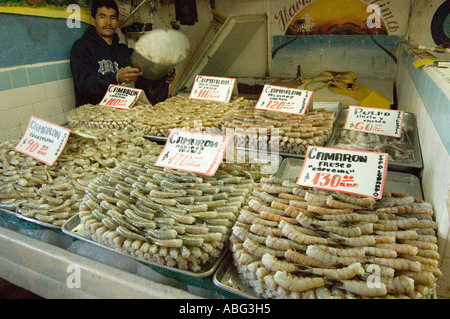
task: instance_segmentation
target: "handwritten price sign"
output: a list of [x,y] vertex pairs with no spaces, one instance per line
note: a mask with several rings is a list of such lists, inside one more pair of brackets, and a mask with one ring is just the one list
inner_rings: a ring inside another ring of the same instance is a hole
[[162,167],[167,167],[178,170],[192,172],[209,176],[214,176],[219,166],[223,159],[224,153],[229,140],[228,136],[217,135],[177,130],[172,130],[168,138],[164,148],[154,165]]
[[340,192],[378,199],[382,197],[387,167],[388,154],[330,148],[310,146],[307,151],[304,162],[297,184],[304,186]]
[[104,106],[122,109],[126,109],[127,110],[132,108],[139,98],[143,90],[139,89],[121,86],[115,85],[110,85],[105,95],[102,100],[99,104],[100,106]]
[[233,93],[236,89],[236,80],[231,78],[214,77],[208,76],[204,76],[198,75],[195,80],[191,93],[190,98],[193,99],[228,103],[230,100]]
[[313,91],[296,89],[269,85],[265,85],[261,95],[255,107],[257,109],[301,115],[305,113],[312,97]]
[[27,129],[22,138],[16,146],[15,150],[33,158],[46,164],[52,166],[63,151],[69,137],[70,129],[65,128],[38,118],[33,116],[31,116]]
[[355,106],[349,106],[346,122],[344,125],[344,129],[359,131],[376,134],[397,137],[401,137],[402,126],[404,115],[404,111],[380,109]]

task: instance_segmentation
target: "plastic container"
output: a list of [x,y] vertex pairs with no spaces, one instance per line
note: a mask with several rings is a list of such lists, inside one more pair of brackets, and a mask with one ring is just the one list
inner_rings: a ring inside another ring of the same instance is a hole
[[182,32],[168,29],[157,29],[149,32],[140,37],[136,43],[132,57],[133,66],[139,68],[143,73],[144,78],[152,80],[159,80],[168,74],[175,66],[186,58],[189,52],[190,46],[190,41]]

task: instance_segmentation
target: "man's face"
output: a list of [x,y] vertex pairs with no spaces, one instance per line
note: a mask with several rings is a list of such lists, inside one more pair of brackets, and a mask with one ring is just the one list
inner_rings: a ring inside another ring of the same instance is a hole
[[99,35],[103,38],[109,43],[112,39],[115,33],[119,23],[116,10],[112,8],[100,7],[97,12],[95,18],[91,16],[90,19],[91,23],[96,29]]

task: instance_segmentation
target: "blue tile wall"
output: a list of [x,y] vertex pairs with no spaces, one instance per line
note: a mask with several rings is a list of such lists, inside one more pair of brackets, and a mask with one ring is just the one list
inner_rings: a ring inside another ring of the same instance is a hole
[[66,79],[72,77],[68,60],[67,62],[32,67],[26,67],[5,71],[0,71],[0,91],[8,90],[22,87],[32,85],[42,84],[42,83]]
[[406,49],[402,49],[402,58],[408,69],[409,75],[415,86],[420,97],[441,139],[448,152],[450,153],[450,102],[447,96],[426,72],[421,68],[415,68],[413,64],[414,58],[408,53]]

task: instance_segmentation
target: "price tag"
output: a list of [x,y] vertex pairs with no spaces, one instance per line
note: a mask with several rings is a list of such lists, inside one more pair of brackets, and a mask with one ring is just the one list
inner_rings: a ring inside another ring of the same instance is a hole
[[63,151],[69,137],[70,129],[68,129],[50,122],[41,119],[33,116],[31,116],[26,130],[23,136],[15,148],[15,150],[31,157],[50,166],[52,166]]
[[255,108],[257,109],[287,113],[301,115],[305,113],[312,97],[313,91],[282,87],[277,86],[265,85]]
[[298,185],[339,192],[380,199],[382,196],[387,168],[388,154],[330,148],[310,146],[307,151],[302,169],[299,177],[297,181]]
[[171,131],[164,148],[154,165],[162,167],[167,167],[178,170],[186,171],[209,176],[214,176],[219,166],[223,159],[224,153],[229,140],[228,136],[217,135],[177,130],[171,130]]
[[143,90],[134,88],[116,85],[111,84],[102,100],[99,104],[100,106],[104,106],[122,109],[126,109],[127,110],[132,108],[139,98]]
[[191,91],[190,98],[193,99],[218,102],[223,102],[228,103],[230,100],[233,92],[237,92],[236,79],[229,78],[217,77],[205,76],[197,75],[193,87]]
[[357,106],[349,106],[347,118],[343,128],[345,129],[359,131],[376,134],[397,137],[401,137],[403,119],[404,117],[404,111],[380,109]]

